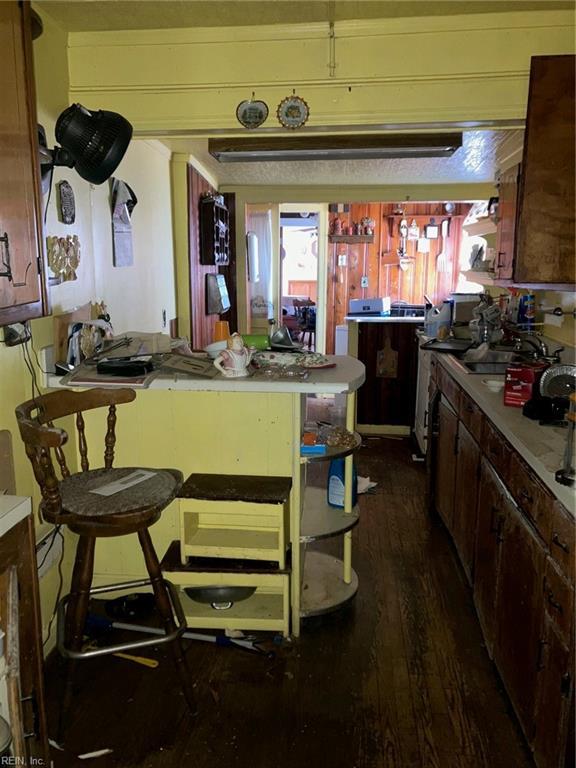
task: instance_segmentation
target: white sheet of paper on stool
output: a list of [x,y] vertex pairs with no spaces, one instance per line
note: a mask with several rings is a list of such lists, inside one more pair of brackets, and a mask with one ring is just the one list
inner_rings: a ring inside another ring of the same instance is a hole
[[89,492],[104,496],[110,496],[144,481],[155,475],[155,472],[143,470],[137,470],[118,480],[111,482],[96,489],[93,489]]

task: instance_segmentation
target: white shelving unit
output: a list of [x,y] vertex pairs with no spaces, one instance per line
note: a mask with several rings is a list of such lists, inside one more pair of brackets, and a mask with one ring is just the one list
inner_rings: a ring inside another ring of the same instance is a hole
[[[355,445],[347,449],[329,448],[325,454],[301,457],[300,462],[304,465],[303,500],[299,539],[301,546],[302,568],[300,614],[302,618],[324,614],[339,609],[354,597],[358,588],[358,578],[352,567],[352,529],[359,523],[359,507],[352,504],[353,453],[361,446],[361,437],[355,432]],[[345,458],[344,509],[339,509],[328,505],[326,488],[306,485],[306,465],[319,462],[328,462],[335,458]],[[343,536],[343,560],[318,551],[307,550],[310,543],[336,536]],[[355,393],[349,393],[346,397],[346,428],[352,432],[354,428],[355,402]]]

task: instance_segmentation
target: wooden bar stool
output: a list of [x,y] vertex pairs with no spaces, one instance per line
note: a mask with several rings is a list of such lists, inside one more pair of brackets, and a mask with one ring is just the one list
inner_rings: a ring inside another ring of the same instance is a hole
[[[163,578],[148,528],[158,520],[162,512],[176,496],[182,484],[182,474],[176,469],[113,468],[116,439],[116,405],[133,401],[137,395],[132,389],[93,389],[82,392],[64,390],[37,397],[18,406],[16,412],[20,433],[42,494],[40,509],[43,519],[56,525],[66,525],[79,536],[70,591],[60,602],[58,609],[58,647],[61,654],[69,659],[66,686],[60,721],[60,735],[71,700],[73,669],[76,660],[170,642],[186,702],[193,712],[195,707],[191,681],[182,652],[181,635],[186,626],[177,593]],[[83,651],[83,636],[91,594],[135,588],[150,584],[166,635]],[[133,533],[138,535],[149,577],[141,580],[92,588],[95,543],[97,538],[121,536]],[[90,469],[83,413],[87,411],[108,406],[103,468]],[[54,426],[55,420],[75,414],[81,470],[71,475],[62,449],[68,438],[67,432]],[[110,495],[102,495],[94,491],[115,482],[121,490]],[[53,451],[63,479],[58,480],[52,458]]]

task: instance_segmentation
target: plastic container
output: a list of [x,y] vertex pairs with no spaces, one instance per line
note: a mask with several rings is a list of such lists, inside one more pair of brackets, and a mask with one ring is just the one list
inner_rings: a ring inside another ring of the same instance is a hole
[[450,301],[446,300],[442,304],[432,308],[426,313],[425,332],[426,336],[432,338],[437,337],[441,327],[442,328],[450,328],[452,316],[452,306]]
[[[344,508],[345,478],[345,458],[337,458],[330,461],[328,474],[327,497],[327,501],[329,505],[337,508]],[[357,488],[358,482],[356,468],[353,463],[352,480],[352,506],[356,505],[357,501]]]

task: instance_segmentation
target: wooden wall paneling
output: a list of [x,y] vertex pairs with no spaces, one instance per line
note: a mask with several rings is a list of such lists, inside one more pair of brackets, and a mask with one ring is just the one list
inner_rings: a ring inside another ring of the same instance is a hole
[[190,339],[192,348],[201,349],[212,341],[215,322],[219,316],[205,314],[205,274],[216,274],[219,269],[215,266],[205,266],[200,264],[199,202],[202,196],[216,191],[212,186],[193,166],[188,165],[188,201],[189,235],[190,298],[190,314],[191,318]]

